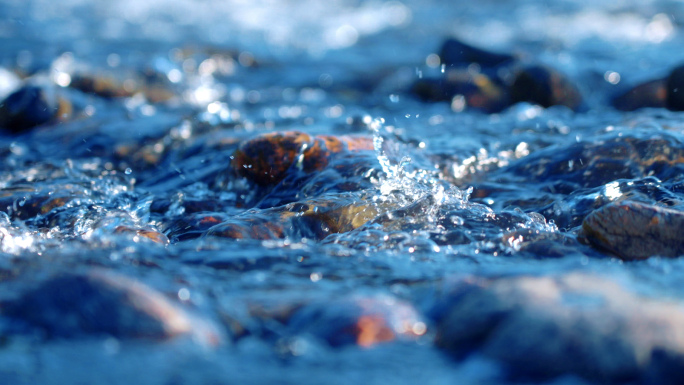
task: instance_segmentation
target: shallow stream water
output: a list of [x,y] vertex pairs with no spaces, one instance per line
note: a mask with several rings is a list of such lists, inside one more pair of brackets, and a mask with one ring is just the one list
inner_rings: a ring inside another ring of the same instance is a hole
[[[654,166],[650,159],[684,149],[683,113],[653,107],[625,113],[610,106],[609,98],[637,84],[664,76],[684,61],[681,21],[684,17],[684,4],[674,1],[484,1],[478,2],[337,0],[333,1],[172,1],[0,0],[0,99],[26,82],[38,83],[72,103],[70,118],[20,133],[0,133],[0,303],[10,303],[51,274],[101,268],[150,286],[213,330],[211,343],[198,336],[161,341],[100,335],[50,337],[20,328],[8,317],[0,318],[0,384],[75,383],[216,384],[221,383],[440,384],[527,383],[579,384],[596,379],[573,371],[549,378],[509,378],[507,365],[476,350],[464,358],[438,345],[440,291],[464,277],[557,276],[577,271],[614,280],[643,298],[684,302],[684,262],[679,258],[654,257],[629,263],[577,239],[585,216],[604,205],[625,199],[683,210],[684,188],[679,157]],[[544,108],[524,101],[490,115],[453,102],[424,103],[407,91],[416,79],[439,76],[445,70],[434,57],[446,37],[455,37],[482,49],[515,54],[525,63],[542,63],[563,72],[581,91],[588,109],[579,113],[562,106]],[[251,183],[234,163],[243,144],[270,132],[298,131],[310,135],[360,138],[359,149],[334,153],[326,166],[307,173],[303,152],[280,184]],[[132,96],[108,98],[71,87],[78,73],[145,79],[147,90]]]

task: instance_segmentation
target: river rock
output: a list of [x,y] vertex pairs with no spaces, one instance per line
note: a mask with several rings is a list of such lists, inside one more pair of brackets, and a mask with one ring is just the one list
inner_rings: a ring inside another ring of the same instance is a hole
[[680,229],[684,228],[684,212],[650,204],[632,201],[623,201],[616,203],[612,203],[595,210],[586,217],[582,224],[583,238],[594,246],[607,251],[624,260],[646,259],[652,256],[671,257],[677,257],[684,254],[684,239],[681,235]]
[[373,150],[372,140],[366,137],[326,136],[322,135],[313,137],[303,132],[289,131],[265,134],[244,143],[235,151],[232,167],[238,174],[261,186],[275,185],[284,179],[288,171],[294,165],[304,172],[308,173],[322,169],[328,165],[330,155],[345,151],[368,150]]
[[425,334],[427,330],[426,324],[418,313],[410,304],[388,296],[379,296],[375,297],[359,297],[348,299],[316,302],[303,306],[292,314],[287,324],[295,334],[307,333],[322,339],[332,346],[340,346],[352,344],[367,348],[381,343],[399,340],[415,339]]
[[585,109],[582,96],[577,88],[567,77],[556,70],[545,66],[536,65],[524,68],[519,71],[511,87],[511,98],[513,103],[522,102],[527,102],[534,103],[546,108],[556,105],[566,106],[574,111],[581,111]]
[[625,111],[632,111],[641,108],[667,108],[673,111],[684,111],[684,66],[679,66],[674,68],[666,78],[651,80],[636,86],[623,93],[612,100],[611,104],[617,109]]
[[666,80],[667,96],[666,100],[667,108],[674,111],[684,111],[684,66],[679,66],[673,69]]
[[207,230],[212,227],[229,219],[231,217],[223,213],[211,212],[200,212],[198,213],[188,213],[178,217],[164,225],[164,231],[172,243],[198,238]]
[[623,132],[593,138],[577,143],[547,147],[514,162],[510,166],[497,170],[494,174],[512,172],[524,180],[549,181],[571,183],[579,187],[597,187],[619,179],[633,179],[653,176],[663,181],[677,178],[681,173],[681,166],[684,159],[684,145],[679,136],[662,132],[645,137],[638,133]]
[[145,96],[147,100],[153,103],[159,103],[167,101],[175,97],[175,93],[170,84],[166,75],[160,74],[152,70],[141,73],[135,73],[131,71],[112,72],[104,71],[79,71],[71,74],[71,79],[69,87],[76,89],[84,93],[95,95],[102,98],[109,99],[124,98],[131,97],[139,93]]
[[140,82],[131,78],[123,80],[116,79],[112,76],[108,76],[103,74],[98,75],[86,73],[76,73],[71,75],[71,81],[69,86],[82,92],[99,96],[106,99],[128,97],[133,96],[138,89]]
[[681,363],[684,357],[684,306],[679,302],[647,298],[633,293],[620,284],[604,277],[580,273],[571,273],[552,277],[519,276],[495,278],[468,277],[459,280],[451,286],[444,302],[436,307],[438,345],[461,358],[475,352],[505,364],[512,378],[543,380],[568,374],[572,374],[603,383],[678,383],[681,379]]
[[481,73],[476,73],[466,70],[451,69],[446,71],[444,77],[439,79],[420,79],[413,84],[411,91],[420,98],[425,101],[435,102],[440,101],[447,101],[452,102],[452,107],[456,110],[472,109],[486,113],[494,113],[499,112],[509,106],[510,102],[507,88],[496,79]]
[[216,237],[234,239],[254,239],[265,240],[289,237],[293,239],[309,238],[314,239],[323,239],[332,233],[344,233],[360,227],[375,218],[378,214],[378,209],[367,201],[367,197],[353,194],[340,194],[300,201],[269,209],[252,209],[242,214],[231,217],[207,230],[206,235]]
[[665,108],[667,105],[667,99],[668,95],[666,79],[657,79],[635,86],[624,93],[614,98],[611,103],[616,109],[624,111],[633,111],[640,108]]
[[48,338],[73,338],[90,336],[107,335],[122,339],[137,338],[156,340],[163,340],[182,335],[198,336],[208,343],[215,344],[221,340],[220,334],[207,323],[193,317],[172,303],[160,293],[141,283],[130,278],[103,269],[92,269],[82,273],[64,273],[53,276],[40,284],[35,288],[21,295],[17,300],[4,304],[0,314],[23,321],[30,325],[43,331]]
[[72,108],[70,103],[64,99],[55,97],[42,88],[37,86],[29,85],[23,87],[12,93],[0,104],[0,127],[8,130],[14,133],[19,133],[37,126],[48,123],[59,118],[65,118],[69,116]]

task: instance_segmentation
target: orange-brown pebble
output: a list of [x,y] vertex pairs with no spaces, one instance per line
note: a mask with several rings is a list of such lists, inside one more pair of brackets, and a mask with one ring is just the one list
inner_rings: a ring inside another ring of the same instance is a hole
[[137,87],[137,83],[131,79],[127,81],[121,82],[111,77],[105,75],[97,76],[99,75],[73,74],[71,80],[70,87],[77,89],[85,93],[95,94],[96,95],[105,98],[111,98],[128,97],[133,96],[138,89]]
[[368,349],[379,344],[397,340],[415,339],[425,334],[427,330],[425,324],[416,310],[409,304],[391,297],[379,296],[377,297],[364,297],[333,301],[316,302],[304,306],[293,313],[289,322],[290,326],[298,332],[305,331],[325,340],[332,346],[339,346],[347,344],[354,344]]
[[291,132],[273,133],[265,134],[243,143],[234,154],[233,167],[237,173],[260,185],[278,184],[285,176],[287,171],[296,160],[297,156],[302,152],[304,145],[311,146],[311,136],[305,133],[290,131]]
[[155,229],[149,228],[134,228],[127,226],[120,225],[115,229],[115,233],[122,234],[135,234],[136,236],[143,237],[156,243],[163,244],[168,244],[169,240],[166,235],[161,233]]
[[248,239],[267,240],[283,238],[284,232],[282,225],[278,223],[269,221],[260,217],[252,218],[231,219],[210,228],[207,232],[207,235],[223,238],[236,239]]
[[305,172],[311,172],[323,169],[327,166],[331,155],[345,151],[372,150],[373,146],[371,138],[360,138],[344,136],[339,137],[322,135],[313,137],[305,133],[294,131],[267,133],[242,144],[239,149],[235,151],[232,167],[238,174],[262,186],[274,185],[283,180],[292,166],[301,160],[301,169]]

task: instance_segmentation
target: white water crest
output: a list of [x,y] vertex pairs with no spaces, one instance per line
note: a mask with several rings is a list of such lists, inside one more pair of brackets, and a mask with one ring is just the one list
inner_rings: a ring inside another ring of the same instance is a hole
[[420,156],[419,149],[414,149],[398,140],[393,133],[394,127],[386,126],[383,119],[374,119],[370,125],[373,135],[373,142],[377,157],[384,174],[376,181],[379,193],[373,197],[375,203],[382,206],[388,204],[396,208],[404,207],[423,200],[429,200],[429,205],[425,208],[428,221],[435,221],[440,206],[447,204],[459,206],[467,205],[472,188],[462,190],[443,181],[438,171],[434,169],[429,169],[429,160],[425,159],[421,162],[415,161],[409,154]]

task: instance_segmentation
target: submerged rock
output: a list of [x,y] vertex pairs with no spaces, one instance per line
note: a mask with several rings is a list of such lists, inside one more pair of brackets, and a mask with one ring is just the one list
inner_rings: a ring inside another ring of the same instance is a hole
[[663,108],[667,107],[667,98],[668,94],[666,80],[664,79],[658,79],[635,86],[624,93],[614,98],[611,103],[616,109],[624,111],[633,111],[642,108]]
[[673,111],[684,111],[684,66],[679,66],[674,68],[666,78],[651,80],[633,87],[622,94],[614,98],[611,103],[616,109],[626,111],[631,111],[643,108],[666,108]]
[[194,318],[169,301],[160,293],[139,282],[109,271],[97,269],[91,269],[84,273],[64,273],[50,278],[31,291],[25,293],[16,300],[2,306],[0,314],[23,321],[43,331],[49,338],[73,338],[85,336],[108,335],[118,338],[138,338],[162,340],[185,334],[199,337],[207,343],[214,344],[220,342],[220,334],[206,322]]
[[674,111],[684,111],[684,66],[678,66],[672,70],[666,80],[667,96],[666,100],[667,108]]
[[584,110],[583,99],[579,91],[574,84],[572,84],[568,78],[559,72],[551,68],[544,66],[531,66],[522,69],[517,75],[511,87],[511,100],[513,103],[522,102],[529,102],[538,104],[545,108],[556,105],[566,106],[574,111],[579,111]]
[[141,74],[135,73],[117,72],[119,73],[102,71],[98,72],[90,71],[81,71],[71,74],[71,80],[68,86],[84,93],[95,95],[99,97],[107,99],[124,98],[131,97],[139,93],[145,96],[146,99],[153,103],[159,103],[167,101],[177,96],[166,77],[153,71]]
[[450,69],[446,72],[444,77],[440,79],[421,79],[415,82],[412,87],[412,92],[425,101],[447,101],[452,102],[452,108],[456,110],[472,109],[487,113],[493,113],[501,111],[510,105],[510,99],[507,89],[498,81],[482,73],[475,73],[465,70]]
[[55,120],[68,117],[71,113],[72,108],[70,103],[64,99],[49,95],[43,88],[29,85],[23,87],[9,95],[0,105],[0,127],[4,128],[14,133],[19,133],[37,126],[48,123]]
[[261,186],[275,185],[282,181],[293,166],[306,173],[319,171],[327,166],[331,155],[345,151],[373,150],[372,139],[367,137],[329,136],[322,135],[313,137],[303,132],[288,131],[265,134],[243,143],[235,153],[232,168],[240,175]]
[[181,216],[166,224],[164,231],[167,235],[170,241],[174,243],[177,242],[197,238],[203,235],[205,231],[212,227],[229,219],[231,217],[223,213],[211,212],[200,212],[198,213],[188,213]]
[[129,79],[121,81],[109,76],[82,73],[72,74],[69,86],[82,92],[99,96],[105,98],[116,98],[129,97],[134,95],[138,87],[137,82],[133,79]]
[[522,67],[515,56],[489,52],[466,44],[457,40],[449,39],[444,44],[440,53],[440,59],[443,66],[442,74],[435,78],[428,77],[417,80],[410,89],[412,93],[425,101],[450,101],[457,112],[469,107],[487,113],[497,113],[511,105],[520,102],[530,102],[546,107],[557,105],[563,105],[575,111],[584,111],[586,107],[581,94],[577,87],[565,76],[556,70],[549,67],[538,65]]
[[590,213],[584,220],[582,225],[583,237],[591,244],[601,249],[606,250],[625,260],[645,259],[652,256],[671,257],[677,257],[684,254],[684,239],[681,234],[681,230],[684,226],[684,212],[654,205],[632,201],[624,201],[604,206]]
[[513,163],[509,166],[496,171],[495,175],[506,174],[511,172],[525,180],[572,183],[579,187],[593,187],[600,186],[619,179],[632,179],[653,176],[661,180],[668,180],[679,176],[681,166],[684,161],[684,146],[679,136],[669,134],[664,132],[647,136],[629,132],[623,132],[562,146],[553,146],[538,151]]
[[418,79],[411,87],[411,92],[422,100],[430,102],[448,101],[452,103],[452,108],[459,112],[466,109],[489,113],[495,113],[501,111],[510,105],[510,100],[507,86],[502,78],[502,73],[508,73],[508,68],[515,60],[514,56],[489,52],[469,45],[455,39],[449,39],[444,42],[439,54],[441,63],[444,67],[442,73],[437,77],[429,77]]
[[609,383],[635,381],[654,383],[680,383],[681,371],[674,363],[684,360],[684,306],[676,302],[646,298],[634,294],[616,282],[598,276],[576,273],[554,277],[539,277],[523,276],[490,279],[473,277],[461,280],[451,287],[446,300],[436,308],[438,321],[437,344],[461,357],[475,351],[505,364],[512,377],[541,380],[568,374],[575,374],[590,380]]
[[255,239],[264,240],[288,237],[295,239],[307,238],[314,239],[323,239],[331,234],[348,232],[361,226],[375,218],[378,214],[377,208],[358,195],[341,194],[306,200],[264,210],[252,209],[243,214],[232,217],[208,229],[205,235],[217,237],[235,239]]
[[416,310],[409,304],[390,297],[363,297],[334,301],[317,302],[303,306],[292,314],[287,325],[297,334],[307,333],[322,339],[332,346],[340,346],[352,344],[367,348],[382,343],[396,340],[417,338],[425,334],[427,330],[426,324]]

